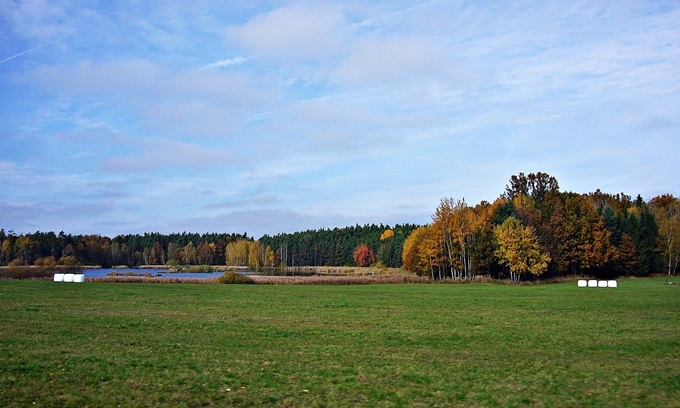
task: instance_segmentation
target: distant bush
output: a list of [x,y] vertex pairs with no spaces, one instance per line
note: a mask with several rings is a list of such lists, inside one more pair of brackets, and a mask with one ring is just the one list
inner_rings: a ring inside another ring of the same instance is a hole
[[235,272],[226,272],[217,279],[218,283],[227,284],[254,284],[255,282],[251,277]]
[[34,263],[34,265],[44,267],[54,267],[57,263],[53,255],[48,257],[42,257],[37,259]]

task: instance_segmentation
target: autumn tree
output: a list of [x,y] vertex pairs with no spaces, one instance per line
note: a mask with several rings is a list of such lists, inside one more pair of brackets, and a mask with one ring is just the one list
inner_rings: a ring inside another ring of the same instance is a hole
[[274,263],[276,259],[276,255],[274,251],[271,247],[271,246],[267,245],[265,249],[264,258],[264,266],[271,268],[274,267]]
[[191,265],[196,264],[196,254],[197,256],[196,248],[193,242],[190,241],[187,245],[184,246],[184,258],[183,260],[185,265]]
[[421,276],[429,272],[428,262],[422,262],[422,258],[421,253],[422,253],[421,246],[423,242],[427,228],[428,227],[420,227],[411,232],[411,233],[406,239],[403,246],[402,257],[403,265],[404,269],[415,273]]
[[17,252],[18,256],[15,260],[17,265],[24,265],[31,264],[31,243],[32,243],[30,235],[21,235],[15,240],[15,245]]
[[394,231],[391,229],[386,229],[381,235],[379,239],[381,240],[379,241],[384,241],[393,238],[395,235]]
[[550,260],[549,255],[540,251],[540,246],[532,228],[523,226],[517,218],[511,216],[505,220],[502,224],[495,227],[494,232],[498,243],[498,247],[496,253],[500,263],[508,267],[510,271],[512,281],[519,281],[520,277],[522,273],[530,273],[535,276],[539,276],[546,271]]
[[258,269],[262,266],[263,260],[263,256],[262,249],[261,245],[259,241],[250,242],[248,250],[248,267],[251,269]]
[[0,262],[5,263],[9,263],[12,259],[13,245],[11,240],[9,237],[4,239],[0,248]]
[[467,204],[464,199],[460,200],[455,200],[451,198],[442,199],[433,216],[433,223],[432,227],[441,235],[442,245],[447,262],[452,278],[472,278],[471,255],[470,246],[474,237],[474,212]]
[[243,239],[228,243],[225,252],[225,256],[226,264],[230,266],[248,266],[250,245],[250,241]]
[[617,252],[610,240],[611,232],[605,228],[603,219],[600,216],[599,219],[588,219],[583,223],[582,236],[582,251],[583,261],[582,265],[585,270],[589,270],[603,277],[611,277],[613,264],[617,258]]
[[445,255],[442,247],[441,232],[433,225],[416,228],[404,242],[403,251],[403,256],[404,268],[421,276],[425,276],[429,275],[434,281],[436,269],[439,278],[442,278],[442,270],[444,265]]
[[161,265],[166,263],[165,257],[166,255],[160,242],[159,241],[155,241],[152,246],[149,253],[149,259],[150,263],[156,265]]
[[353,258],[357,265],[361,267],[369,266],[375,263],[375,254],[373,250],[366,244],[362,244],[356,248],[353,254]]
[[654,213],[654,217],[659,231],[659,250],[663,256],[668,275],[674,275],[680,261],[680,200],[669,194],[665,194],[654,198],[648,202]]

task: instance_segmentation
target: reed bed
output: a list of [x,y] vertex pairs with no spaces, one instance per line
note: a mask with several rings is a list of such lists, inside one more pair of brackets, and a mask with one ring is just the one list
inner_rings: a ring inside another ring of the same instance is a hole
[[43,266],[9,266],[0,268],[0,278],[17,279],[51,279],[56,271],[63,272],[77,272],[81,269],[68,267],[58,268],[54,266],[45,267]]

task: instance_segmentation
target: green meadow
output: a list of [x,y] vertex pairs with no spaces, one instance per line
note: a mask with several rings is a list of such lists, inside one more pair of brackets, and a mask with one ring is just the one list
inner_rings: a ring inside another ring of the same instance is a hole
[[421,284],[334,286],[102,283],[69,284],[44,281],[0,280],[0,407],[188,406],[392,407],[507,406],[575,407],[680,406],[680,285],[666,285],[664,279],[619,280],[619,288],[577,288],[576,282],[522,286],[491,284]]

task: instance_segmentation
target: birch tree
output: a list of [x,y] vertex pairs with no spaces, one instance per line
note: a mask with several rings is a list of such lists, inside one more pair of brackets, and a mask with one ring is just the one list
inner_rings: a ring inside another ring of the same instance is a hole
[[669,194],[666,194],[652,198],[649,203],[654,213],[654,217],[659,230],[659,248],[669,275],[673,275],[677,269],[680,258],[680,200]]
[[495,227],[494,231],[498,244],[496,255],[498,257],[500,264],[508,267],[510,271],[512,281],[516,282],[520,280],[521,274],[526,273],[530,273],[535,276],[539,276],[547,270],[548,265],[550,258],[548,254],[541,252],[540,246],[532,228],[523,226],[517,218],[511,216],[505,220],[502,224]]

